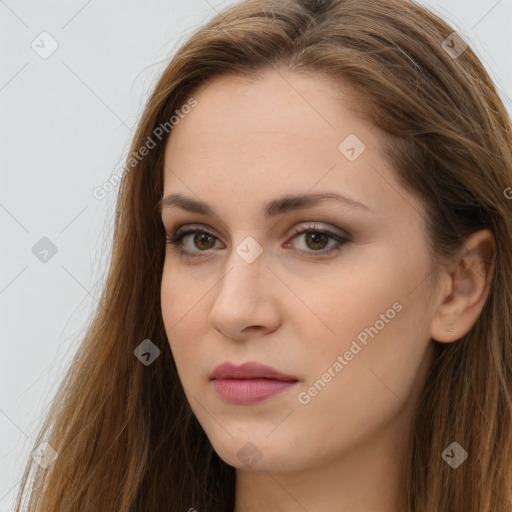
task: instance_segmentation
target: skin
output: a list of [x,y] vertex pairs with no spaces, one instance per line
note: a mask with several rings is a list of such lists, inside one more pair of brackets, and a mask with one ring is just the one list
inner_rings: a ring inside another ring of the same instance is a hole
[[[220,458],[237,469],[235,512],[277,511],[396,512],[402,504],[406,466],[406,443],[435,342],[454,342],[470,330],[484,305],[493,268],[481,262],[492,259],[495,244],[489,231],[479,231],[469,239],[464,252],[444,268],[436,284],[430,278],[433,267],[428,255],[422,203],[399,185],[384,158],[378,131],[348,107],[355,105],[346,91],[327,79],[289,73],[266,72],[254,83],[237,76],[216,77],[193,94],[199,104],[173,128],[165,153],[164,196],[175,192],[208,203],[218,215],[193,214],[176,207],[162,209],[162,220],[167,232],[184,225],[206,228],[215,238],[202,241],[192,234],[182,240],[185,249],[201,253],[197,259],[180,256],[173,245],[167,244],[161,291],[162,314],[169,341],[189,403]],[[294,388],[254,405],[233,405],[220,400],[207,376],[224,360],[239,364],[248,361],[259,361],[300,379]],[[344,194],[366,205],[370,211],[331,200],[271,219],[263,217],[263,203],[283,195],[326,191]],[[306,405],[299,400],[351,346],[361,332],[374,325],[397,302],[403,307],[352,357]],[[334,239],[309,240],[306,234],[294,234],[293,227],[308,228],[314,223],[321,229],[350,236],[350,241],[323,257],[314,254],[338,245]],[[366,148],[353,162],[347,159],[337,147],[350,134],[356,134]],[[250,264],[235,251],[249,235],[259,242],[263,252]],[[236,454],[250,441],[261,458],[250,468]]]

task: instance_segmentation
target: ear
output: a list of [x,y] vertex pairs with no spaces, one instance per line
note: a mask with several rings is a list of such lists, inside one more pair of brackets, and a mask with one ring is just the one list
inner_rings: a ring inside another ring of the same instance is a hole
[[461,252],[449,266],[443,271],[439,281],[439,298],[431,325],[431,337],[438,342],[449,343],[459,339],[469,332],[476,322],[483,308],[489,293],[491,282],[495,267],[496,246],[494,237],[488,228],[474,233],[467,239]]

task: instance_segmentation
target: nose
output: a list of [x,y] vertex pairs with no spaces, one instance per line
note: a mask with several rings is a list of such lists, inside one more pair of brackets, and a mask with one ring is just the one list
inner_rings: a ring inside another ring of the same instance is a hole
[[227,270],[214,289],[216,293],[213,305],[208,317],[208,323],[225,337],[232,339],[243,339],[258,332],[262,335],[272,332],[279,327],[281,317],[277,298],[275,294],[277,279],[272,271],[267,267],[267,263],[263,253],[255,260],[249,263],[234,251],[227,263]]

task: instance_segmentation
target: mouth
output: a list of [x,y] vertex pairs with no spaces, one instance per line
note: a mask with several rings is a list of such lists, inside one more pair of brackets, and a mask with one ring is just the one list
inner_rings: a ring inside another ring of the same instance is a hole
[[271,367],[254,362],[245,363],[240,366],[227,362],[216,367],[209,377],[213,387],[221,399],[228,403],[235,404],[252,404],[264,401],[293,387],[299,380],[297,377],[284,374]]

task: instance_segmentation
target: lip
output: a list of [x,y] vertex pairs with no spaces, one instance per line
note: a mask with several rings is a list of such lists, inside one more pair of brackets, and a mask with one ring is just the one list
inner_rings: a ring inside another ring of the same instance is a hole
[[248,362],[238,366],[226,361],[215,368],[209,377],[216,392],[224,401],[234,404],[254,404],[268,399],[280,393],[285,391],[296,384],[299,380],[295,376],[284,374],[274,368],[255,362]]
[[255,362],[248,362],[238,366],[230,362],[224,362],[216,367],[210,375],[210,379],[254,379],[263,378],[284,381],[296,381],[299,379],[295,376],[283,374],[274,368]]

